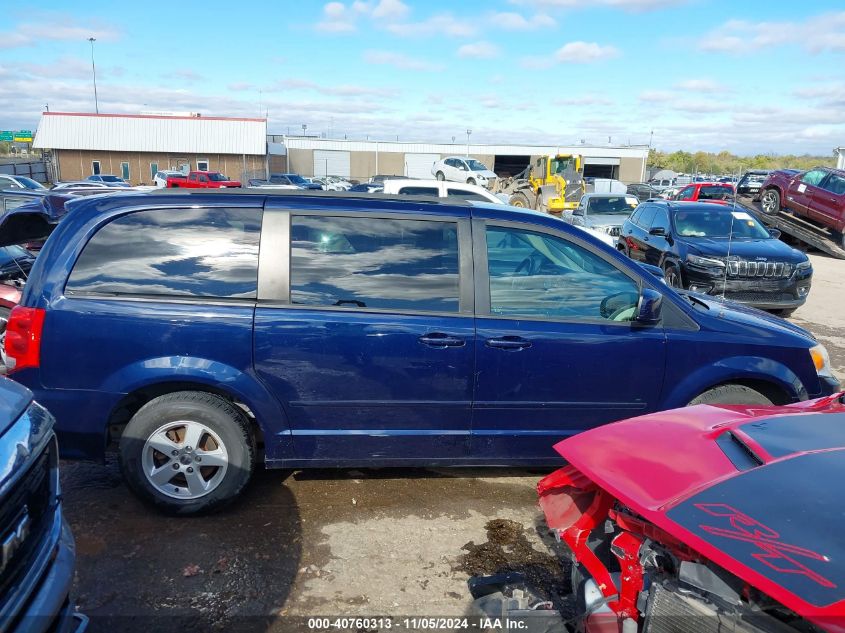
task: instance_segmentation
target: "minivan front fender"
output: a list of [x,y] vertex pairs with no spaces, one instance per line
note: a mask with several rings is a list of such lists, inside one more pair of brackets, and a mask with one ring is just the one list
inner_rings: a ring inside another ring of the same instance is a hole
[[202,358],[179,356],[170,356],[146,359],[126,366],[111,375],[99,389],[104,391],[124,393],[128,396],[156,387],[170,384],[179,385],[178,390],[184,389],[186,384],[194,384],[207,387],[211,391],[224,394],[244,404],[253,414],[264,436],[266,456],[268,460],[288,458],[292,456],[292,446],[289,440],[290,430],[287,416],[278,401],[269,394],[261,382],[249,371],[243,371],[221,362]]
[[[734,356],[721,359],[713,363],[705,365],[685,375],[672,386],[663,400],[663,408],[667,409],[687,406],[689,402],[704,392],[716,386],[727,383],[746,384],[753,387],[753,383],[765,385],[771,390],[781,393],[785,402],[793,402],[808,399],[808,393],[806,387],[798,376],[785,365],[770,358],[751,356]],[[665,384],[672,385],[671,377]]]

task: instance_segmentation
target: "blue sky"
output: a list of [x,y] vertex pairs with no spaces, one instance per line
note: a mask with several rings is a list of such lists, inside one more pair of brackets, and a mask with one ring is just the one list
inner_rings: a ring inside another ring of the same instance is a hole
[[0,129],[34,129],[46,103],[54,111],[93,111],[89,37],[94,36],[100,112],[138,113],[142,110],[197,111],[210,116],[268,116],[270,133],[322,132],[336,137],[461,142],[471,128],[473,142],[586,143],[649,143],[663,150],[828,154],[845,139],[845,7],[840,0],[815,0],[800,7],[788,2],[695,0],[349,0],[345,2],[281,2],[125,3],[40,0],[37,4],[6,8],[0,40]]

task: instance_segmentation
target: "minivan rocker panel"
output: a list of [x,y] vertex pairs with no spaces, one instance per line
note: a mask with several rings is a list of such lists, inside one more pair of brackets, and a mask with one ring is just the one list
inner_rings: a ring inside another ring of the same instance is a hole
[[132,491],[166,511],[187,514],[216,507],[238,496],[259,460],[272,467],[318,467],[418,465],[539,465],[559,462],[551,447],[559,439],[598,425],[644,413],[697,403],[787,403],[834,392],[838,386],[823,348],[803,329],[755,310],[674,291],[653,273],[591,236],[550,216],[500,205],[443,204],[426,199],[323,193],[185,193],[116,194],[77,202],[48,239],[33,268],[19,308],[10,317],[7,342],[13,378],[29,387],[54,416],[65,456],[101,460],[110,442],[117,444],[122,470]]

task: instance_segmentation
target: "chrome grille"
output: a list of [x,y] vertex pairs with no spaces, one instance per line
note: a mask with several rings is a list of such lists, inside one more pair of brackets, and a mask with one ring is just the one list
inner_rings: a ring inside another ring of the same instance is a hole
[[792,275],[792,268],[790,264],[782,262],[763,262],[743,260],[735,260],[733,259],[728,262],[728,272],[730,276],[737,277],[765,277],[786,278]]

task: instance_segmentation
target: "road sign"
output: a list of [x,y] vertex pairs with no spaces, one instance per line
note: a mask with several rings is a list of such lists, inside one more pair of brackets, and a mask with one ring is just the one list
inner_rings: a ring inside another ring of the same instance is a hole
[[4,130],[0,132],[0,142],[32,142],[33,138],[32,132],[29,130]]

